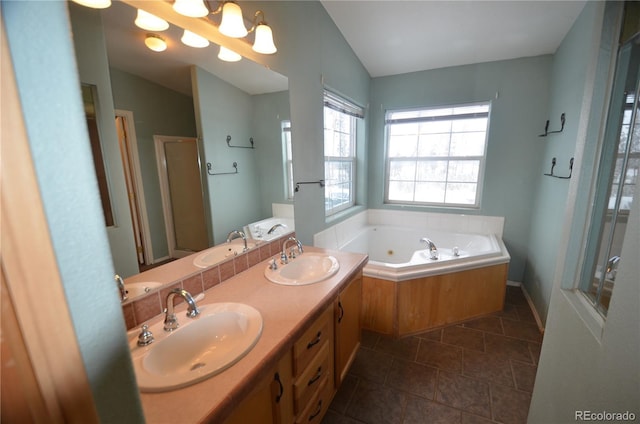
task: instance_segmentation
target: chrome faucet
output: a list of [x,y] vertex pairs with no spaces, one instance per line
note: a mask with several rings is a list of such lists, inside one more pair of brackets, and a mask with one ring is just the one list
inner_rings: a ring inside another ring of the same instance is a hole
[[194,318],[200,313],[195,301],[190,293],[183,289],[176,288],[169,293],[166,299],[167,306],[165,310],[164,330],[168,332],[175,330],[179,326],[177,318],[174,312],[174,297],[177,295],[183,298],[188,303],[187,317]]
[[618,263],[621,259],[620,256],[615,255],[617,256],[613,256],[608,260],[606,270],[606,278],[608,278],[614,281],[616,276]]
[[274,225],[268,230],[267,234],[273,234],[277,228],[281,227],[282,228],[287,228],[286,224],[278,223]]
[[242,239],[244,243],[244,247],[243,252],[248,250],[247,245],[247,240],[246,236],[243,231],[233,230],[228,234],[226,242],[229,243],[234,239],[237,238],[242,238]]
[[430,259],[435,260],[439,259],[439,254],[436,246],[433,242],[433,241],[428,238],[420,238],[420,242],[424,242],[427,243],[430,254]]
[[281,253],[281,263],[285,264],[288,263],[288,258],[295,259],[296,255],[293,247],[289,255],[288,257],[286,252],[287,246],[290,242],[295,242],[297,247],[299,255],[303,253],[303,247],[301,242],[294,237],[289,237],[283,244],[283,249]]
[[116,282],[117,286],[119,290],[121,302],[125,302],[128,298],[126,289],[123,280],[117,273],[114,278]]

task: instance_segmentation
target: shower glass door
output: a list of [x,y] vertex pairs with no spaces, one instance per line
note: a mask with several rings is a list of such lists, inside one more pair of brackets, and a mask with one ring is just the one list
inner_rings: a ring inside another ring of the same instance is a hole
[[631,205],[637,192],[638,176],[640,168],[640,116],[639,112],[640,90],[640,34],[623,45],[619,53],[615,80],[600,161],[595,198],[582,281],[581,289],[601,314],[606,316],[615,282],[617,270],[621,260],[638,260],[638,258],[621,258],[622,245],[626,234],[627,222]]

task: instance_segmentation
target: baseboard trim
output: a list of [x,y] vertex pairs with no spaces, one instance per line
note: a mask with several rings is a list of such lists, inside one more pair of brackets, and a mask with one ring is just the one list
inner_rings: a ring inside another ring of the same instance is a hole
[[541,319],[537,310],[531,298],[524,285],[520,282],[515,281],[507,280],[507,286],[520,287],[527,301],[534,316],[537,325],[542,334],[544,334],[545,329]]

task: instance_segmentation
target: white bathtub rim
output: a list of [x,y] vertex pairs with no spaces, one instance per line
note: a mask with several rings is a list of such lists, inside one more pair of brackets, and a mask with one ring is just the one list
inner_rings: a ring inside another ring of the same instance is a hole
[[[502,264],[509,263],[511,258],[501,238],[495,234],[476,234],[490,237],[498,246],[497,251],[465,258],[446,260],[441,262],[435,261],[427,263],[415,264],[406,263],[394,264],[388,264],[384,262],[380,262],[370,259],[363,269],[363,275],[365,276],[387,280],[396,282],[438,275],[448,274]],[[339,247],[340,250],[363,232],[373,227],[382,227],[379,225],[372,225],[364,228],[350,240]]]

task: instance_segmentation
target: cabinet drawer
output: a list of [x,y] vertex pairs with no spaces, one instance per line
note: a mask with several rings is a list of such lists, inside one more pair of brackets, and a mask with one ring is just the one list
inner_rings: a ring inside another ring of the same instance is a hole
[[305,410],[301,414],[297,416],[296,424],[320,424],[330,404],[333,391],[333,387],[328,378],[322,380],[320,390],[312,399]]
[[326,379],[332,380],[332,357],[330,354],[330,348],[329,343],[325,342],[317,356],[311,362],[294,383],[294,408],[296,415],[306,407],[310,400],[319,390],[321,383]]
[[311,361],[324,345],[327,342],[333,343],[333,309],[331,304],[314,323],[308,329],[293,346],[293,368],[295,377],[299,376],[305,369]]

